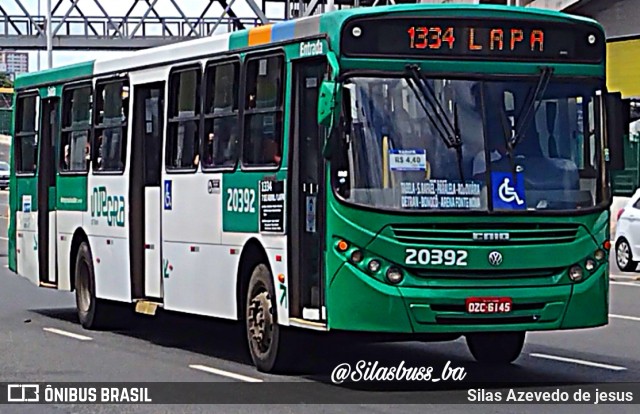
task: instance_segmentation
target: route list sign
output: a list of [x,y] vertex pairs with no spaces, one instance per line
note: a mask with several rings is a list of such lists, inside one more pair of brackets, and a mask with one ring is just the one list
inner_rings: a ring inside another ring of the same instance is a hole
[[430,180],[422,182],[401,182],[401,207],[409,209],[474,209],[481,208],[481,182],[470,181],[464,182],[453,182],[446,180]]
[[260,182],[260,232],[277,233],[284,233],[285,196],[285,181],[266,180]]

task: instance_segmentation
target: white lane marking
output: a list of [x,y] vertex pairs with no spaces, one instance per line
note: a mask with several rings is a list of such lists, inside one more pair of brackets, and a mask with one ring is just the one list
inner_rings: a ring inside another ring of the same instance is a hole
[[562,362],[566,362],[571,363],[588,366],[607,369],[617,371],[622,371],[628,369],[625,367],[617,366],[600,363],[589,361],[557,356],[545,354],[535,353],[531,353],[530,356],[540,358],[554,360]]
[[261,379],[250,377],[235,373],[218,369],[203,365],[189,365],[190,368],[203,371],[214,374],[236,379],[247,382],[263,382],[263,380]]
[[630,282],[618,282],[610,281],[610,284],[615,285],[632,286],[636,287],[640,287],[640,283]]
[[8,242],[9,238],[5,237],[0,237],[0,240],[7,240]]
[[93,339],[90,337],[85,336],[73,333],[58,329],[54,328],[46,328],[46,327],[42,330],[60,335],[69,337],[84,341],[89,341]]
[[612,318],[622,319],[635,321],[640,322],[640,317],[631,316],[621,315],[609,314],[609,317]]

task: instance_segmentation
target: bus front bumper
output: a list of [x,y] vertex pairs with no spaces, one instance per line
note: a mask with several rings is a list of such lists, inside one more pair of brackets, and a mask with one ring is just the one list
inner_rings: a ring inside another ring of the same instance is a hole
[[[328,325],[330,329],[356,331],[396,333],[459,333],[479,331],[522,331],[572,329],[602,326],[608,323],[608,266],[602,266],[582,282],[555,286],[471,288],[462,286],[458,288],[398,287],[383,283],[347,264],[341,268],[331,282],[327,294]],[[501,314],[468,314],[465,308],[465,298],[472,297],[510,297],[513,301],[513,311]]]

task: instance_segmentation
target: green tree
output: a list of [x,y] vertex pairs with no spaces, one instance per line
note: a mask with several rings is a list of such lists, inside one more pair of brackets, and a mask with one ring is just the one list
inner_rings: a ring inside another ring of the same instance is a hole
[[0,73],[0,87],[6,87],[11,88],[13,87],[13,83],[7,74]]

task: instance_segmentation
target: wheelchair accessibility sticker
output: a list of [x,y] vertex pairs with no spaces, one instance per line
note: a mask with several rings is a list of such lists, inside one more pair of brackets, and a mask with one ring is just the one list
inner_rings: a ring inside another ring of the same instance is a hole
[[491,172],[493,199],[493,204],[495,209],[510,209],[515,210],[522,209],[526,209],[524,181],[524,177],[522,173],[515,173],[517,174],[498,172]]
[[165,180],[164,183],[164,209],[167,210],[172,210],[172,181],[170,180]]

